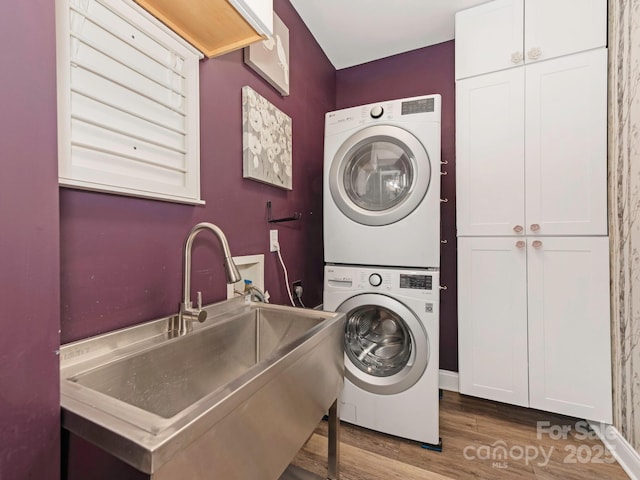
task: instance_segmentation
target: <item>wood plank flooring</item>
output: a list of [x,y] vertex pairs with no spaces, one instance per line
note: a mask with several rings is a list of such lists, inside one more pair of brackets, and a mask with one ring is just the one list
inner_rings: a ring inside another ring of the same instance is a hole
[[[443,452],[424,450],[419,443],[379,433],[344,423],[341,424],[340,438],[341,442],[340,461],[342,480],[397,480],[534,479],[539,480],[628,479],[627,475],[584,422],[574,418],[473,398],[444,390],[440,406],[440,434],[443,444]],[[321,476],[326,475],[327,423],[322,421],[292,463]],[[547,422],[539,428],[537,422]]]

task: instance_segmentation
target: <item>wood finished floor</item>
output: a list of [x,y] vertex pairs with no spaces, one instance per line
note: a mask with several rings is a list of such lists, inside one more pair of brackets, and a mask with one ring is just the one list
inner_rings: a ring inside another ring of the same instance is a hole
[[[627,475],[591,431],[586,433],[578,419],[492,402],[445,391],[440,404],[440,434],[443,444],[443,452],[424,450],[418,443],[379,433],[344,423],[341,424],[340,437],[341,448],[340,453],[341,480],[397,480],[532,479],[541,480],[628,479]],[[326,479],[327,423],[322,421],[295,459],[294,464]],[[545,421],[557,431],[563,426],[572,428],[565,439],[554,439],[546,434],[538,435],[537,421]],[[504,460],[488,459],[499,446],[506,446],[507,456]],[[530,459],[517,458],[528,451]]]

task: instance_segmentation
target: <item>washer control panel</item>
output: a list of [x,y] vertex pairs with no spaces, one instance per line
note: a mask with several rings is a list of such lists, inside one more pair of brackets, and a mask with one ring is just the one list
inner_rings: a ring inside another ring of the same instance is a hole
[[433,276],[428,274],[403,274],[401,273],[399,278],[400,282],[399,286],[402,288],[424,290],[433,290]]
[[355,267],[326,265],[325,270],[325,287],[338,290],[395,292],[416,295],[425,296],[439,295],[439,271],[435,269],[393,269],[370,267]]

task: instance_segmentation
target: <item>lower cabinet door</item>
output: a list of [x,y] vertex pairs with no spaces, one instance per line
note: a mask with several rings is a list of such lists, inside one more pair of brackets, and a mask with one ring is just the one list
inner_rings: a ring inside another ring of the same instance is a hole
[[493,237],[459,237],[458,241],[459,355],[459,380],[461,393],[512,404],[528,406],[527,338],[526,243],[525,238]]
[[543,237],[527,240],[528,262],[529,404],[534,408],[606,423],[612,423],[611,357],[609,271],[609,237]]

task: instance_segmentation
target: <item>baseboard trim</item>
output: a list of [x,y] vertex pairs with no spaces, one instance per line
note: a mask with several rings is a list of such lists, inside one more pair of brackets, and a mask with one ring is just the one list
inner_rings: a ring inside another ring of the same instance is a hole
[[456,392],[459,392],[459,383],[458,372],[449,371],[445,370],[439,370],[439,388],[445,390]]
[[598,422],[593,422],[589,421],[590,426],[623,469],[627,474],[631,480],[640,480],[640,454],[635,450],[615,427],[611,425]]

